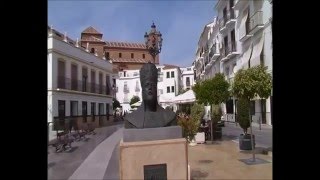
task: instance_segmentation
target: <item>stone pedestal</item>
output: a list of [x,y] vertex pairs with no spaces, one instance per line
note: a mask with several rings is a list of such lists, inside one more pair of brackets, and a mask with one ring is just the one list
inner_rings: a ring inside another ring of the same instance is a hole
[[151,176],[156,179],[162,179],[162,177],[167,177],[163,179],[184,179],[184,180],[188,179],[188,149],[186,139],[182,137],[181,127],[177,126],[171,127],[154,128],[144,129],[124,129],[124,137],[120,143],[120,169],[120,180],[125,180],[130,179],[134,180],[139,179],[150,179]]

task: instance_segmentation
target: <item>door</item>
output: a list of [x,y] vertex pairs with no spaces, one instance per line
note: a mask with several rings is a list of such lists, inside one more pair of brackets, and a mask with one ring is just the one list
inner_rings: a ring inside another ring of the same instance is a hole
[[65,120],[65,101],[61,100],[58,100],[58,121],[57,128],[54,129],[60,130],[64,130]]
[[82,105],[82,110],[83,122],[86,123],[87,121],[87,102],[84,102],[83,100]]
[[109,119],[109,104],[107,102],[106,107],[106,115],[108,121]]
[[95,120],[95,103],[92,102],[91,105],[91,110],[92,122],[96,121]]
[[261,99],[260,103],[261,101],[261,112],[262,124],[266,124],[266,100],[265,99]]

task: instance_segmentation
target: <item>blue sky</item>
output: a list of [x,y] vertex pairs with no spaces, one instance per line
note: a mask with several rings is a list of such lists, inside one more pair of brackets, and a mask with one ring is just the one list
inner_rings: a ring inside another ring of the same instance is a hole
[[81,0],[48,0],[48,26],[53,25],[53,28],[63,33],[67,32],[68,37],[73,39],[80,38],[81,32],[87,27],[92,26],[103,34],[103,40],[110,41],[144,42],[143,34],[149,30],[153,20],[157,27],[157,29],[161,31],[163,38],[162,52],[160,54],[160,64],[172,64],[182,66],[190,66],[195,58],[196,49],[199,37],[205,25],[212,21],[216,13],[214,10],[215,0],[189,1],[184,0],[174,1],[167,1],[163,0],[155,1],[148,1],[136,0],[126,1],[104,0],[97,1]]

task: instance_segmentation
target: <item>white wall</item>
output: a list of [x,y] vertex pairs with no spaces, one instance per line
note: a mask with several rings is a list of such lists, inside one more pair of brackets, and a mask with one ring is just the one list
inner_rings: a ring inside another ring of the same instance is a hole
[[[54,117],[58,116],[58,100],[66,100],[66,116],[70,116],[70,101],[78,101],[78,115],[82,115],[82,101],[88,101],[88,115],[90,112],[90,102],[103,103],[109,103],[110,113],[112,113],[112,100],[111,96],[102,95],[98,94],[94,95],[91,93],[75,91],[67,90],[57,89],[58,65],[58,60],[61,60],[65,62],[65,78],[71,78],[71,64],[76,64],[78,69],[78,80],[82,80],[82,68],[83,66],[87,67],[88,71],[88,82],[90,83],[91,69],[95,70],[96,74],[96,83],[98,84],[99,71],[103,73],[103,85],[106,85],[105,79],[107,74],[111,77],[112,75],[111,71],[113,66],[108,62],[93,55],[85,51],[70,44],[57,39],[51,35],[49,35],[48,40],[48,83],[48,122],[52,121]],[[112,85],[112,81],[110,78],[110,85]],[[98,103],[96,109],[98,113]]]

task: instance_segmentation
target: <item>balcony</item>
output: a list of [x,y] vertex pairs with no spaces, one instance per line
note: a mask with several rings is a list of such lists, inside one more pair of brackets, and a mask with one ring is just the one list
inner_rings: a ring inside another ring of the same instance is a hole
[[225,18],[221,18],[219,21],[219,30],[222,35],[223,35],[227,32],[227,28],[225,24],[226,24],[226,16]]
[[229,57],[227,56],[229,52],[229,50],[228,46],[224,46],[221,50],[222,54],[221,53],[222,57],[221,62],[225,62],[225,61],[229,60]]
[[234,57],[235,57],[235,56],[240,54],[238,51],[237,53],[236,44],[235,42],[229,42],[228,45],[228,50],[230,51],[226,52],[228,60],[229,59],[230,59]]
[[249,34],[250,28],[250,21],[248,18],[245,23],[245,34],[241,37],[240,37],[239,41],[242,42],[244,42],[253,36],[254,35]]
[[228,11],[226,19],[226,23],[225,24],[227,28],[234,28],[235,26],[236,21],[235,17],[235,13],[234,10],[229,10],[231,11]]
[[69,90],[81,92],[85,92],[98,94],[111,95],[111,90],[112,90],[109,85],[108,89],[107,86],[101,85],[94,83],[89,83],[86,81],[76,80],[70,79],[72,78],[67,78],[63,76],[58,76],[58,80],[57,87],[59,89]]
[[216,44],[212,46],[210,50],[209,56],[210,60],[210,63],[214,63],[216,59],[220,56],[220,53],[218,53],[217,48],[218,44]]
[[243,8],[245,5],[245,4],[249,2],[250,1],[244,0],[235,0],[234,5],[232,8],[235,10],[239,10]]
[[254,13],[250,18],[249,35],[253,35],[260,30],[264,28],[263,19],[263,11],[258,11]]

